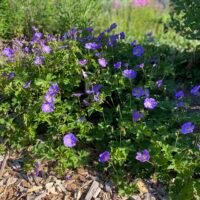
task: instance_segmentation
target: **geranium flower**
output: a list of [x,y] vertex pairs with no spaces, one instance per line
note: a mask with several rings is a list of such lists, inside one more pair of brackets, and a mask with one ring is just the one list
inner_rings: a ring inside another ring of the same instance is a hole
[[191,122],[188,122],[184,123],[181,127],[181,133],[184,134],[193,133],[193,131],[195,127],[195,125]]
[[110,152],[109,151],[105,151],[99,155],[99,157],[98,161],[102,163],[103,163],[107,162],[110,158]]
[[76,146],[77,141],[78,141],[76,137],[73,133],[69,133],[67,134],[63,137],[63,141],[65,146],[68,147],[72,148],[72,147]]
[[139,161],[144,163],[145,162],[149,161],[150,160],[150,156],[149,151],[145,149],[146,150],[144,150],[141,152],[137,152],[136,156],[136,160],[140,160]]

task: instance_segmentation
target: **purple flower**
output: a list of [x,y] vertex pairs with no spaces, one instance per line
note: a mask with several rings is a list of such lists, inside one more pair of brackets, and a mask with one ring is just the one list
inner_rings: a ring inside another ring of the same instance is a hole
[[156,84],[159,89],[162,85],[163,83],[163,80],[160,80],[156,81]]
[[141,57],[144,53],[144,48],[142,46],[138,45],[134,47],[133,50],[133,55],[138,56],[136,57]]
[[182,99],[184,96],[184,92],[181,90],[180,90],[176,92],[175,95],[176,99]]
[[193,131],[195,127],[195,125],[191,122],[188,122],[184,123],[181,127],[181,133],[184,134],[193,133]]
[[67,36],[70,38],[75,39],[77,36],[78,31],[77,28],[72,28],[68,31]]
[[50,95],[54,95],[57,94],[60,90],[60,89],[57,83],[52,83],[49,89],[48,88],[48,92]]
[[109,151],[105,151],[99,155],[99,157],[98,161],[102,163],[103,163],[107,162],[110,158],[110,152]]
[[29,48],[28,47],[24,47],[23,50],[24,53],[29,53]]
[[138,111],[133,110],[132,113],[132,117],[135,122],[139,121],[143,116],[143,114],[138,112]]
[[92,27],[88,27],[87,29],[86,27],[86,31],[91,32],[93,32],[94,29]]
[[199,96],[200,94],[200,85],[196,85],[198,86],[194,86],[190,91],[190,93],[196,96]]
[[131,69],[126,69],[128,70],[124,70],[122,74],[123,76],[130,79],[134,79],[136,77],[137,73],[137,72]]
[[101,67],[106,67],[108,63],[107,62],[105,59],[106,58],[100,58],[99,57],[98,62]]
[[55,37],[51,34],[48,34],[47,38],[46,38],[48,42],[53,40],[54,38]]
[[145,149],[146,150],[144,150],[141,152],[137,152],[136,157],[135,156],[136,160],[140,160],[139,161],[144,163],[145,162],[149,161],[150,160],[150,156],[149,151]]
[[99,93],[99,91],[102,87],[102,85],[98,84],[97,84],[93,86],[91,90],[86,90],[87,95],[88,94],[92,94],[97,93],[95,94]]
[[132,96],[135,96],[133,97],[139,98],[145,95],[145,92],[142,87],[137,87],[139,88],[133,88],[132,92]]
[[101,45],[96,43],[86,43],[85,46],[86,49],[90,49],[95,50],[101,48]]
[[94,85],[92,88],[92,90],[94,93],[98,93],[99,91],[102,87],[102,85],[98,84]]
[[66,175],[65,178],[66,180],[70,180],[72,177],[72,175]]
[[114,64],[114,68],[117,69],[121,67],[122,63],[121,61],[119,62],[118,62]]
[[28,81],[23,85],[23,89],[24,87],[25,89],[29,87],[32,81],[30,81],[32,80]]
[[118,26],[116,25],[118,24],[114,23],[112,24],[111,24],[109,28],[107,30],[108,34],[110,32]]
[[47,113],[53,112],[54,108],[55,108],[54,105],[55,104],[49,103],[43,103],[42,106],[42,112]]
[[40,56],[36,56],[35,61],[34,59],[34,64],[38,65],[42,65],[44,61],[44,57]]
[[51,52],[51,48],[49,46],[42,44],[42,52],[45,53],[49,54]]
[[79,64],[83,66],[87,64],[87,60],[85,58],[84,60],[80,60],[79,63]]
[[9,80],[13,78],[15,75],[15,73],[14,72],[10,72],[8,75],[7,79]]
[[132,47],[136,46],[137,45],[137,41],[135,40],[130,43]]
[[15,51],[9,47],[5,48],[4,48],[2,52],[3,55],[10,58],[14,55]]
[[33,164],[35,165],[34,172],[34,176],[38,176],[39,174],[39,164],[40,163],[36,162]]
[[142,63],[137,66],[141,69],[145,68],[144,67],[144,63]]
[[36,41],[40,40],[42,37],[42,33],[40,32],[35,32],[32,39],[33,42]]
[[110,25],[110,29],[112,30],[116,28],[118,26],[116,25],[118,24],[114,23]]
[[125,39],[125,33],[123,32],[120,33],[120,37],[121,41],[123,39]]
[[55,101],[55,97],[54,96],[49,94],[48,92],[44,97],[45,102],[48,103],[54,103]]
[[158,104],[154,98],[146,98],[144,102],[144,107],[148,109],[154,109],[157,105]]
[[72,133],[70,133],[66,134],[63,138],[63,141],[65,146],[68,147],[72,148],[72,147],[76,146],[77,140],[76,136]]

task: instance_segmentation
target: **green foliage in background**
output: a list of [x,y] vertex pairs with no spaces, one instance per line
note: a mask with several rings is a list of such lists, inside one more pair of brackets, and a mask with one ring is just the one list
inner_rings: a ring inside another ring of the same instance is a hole
[[172,28],[168,28],[171,21],[171,18],[169,14],[169,9],[163,10],[159,9],[152,5],[145,7],[141,7],[135,8],[127,2],[123,4],[117,9],[112,8],[111,2],[109,3],[103,3],[103,15],[99,15],[94,26],[99,30],[106,26],[114,22],[117,22],[119,31],[124,31],[126,34],[126,40],[130,42],[135,39],[141,42],[143,42],[145,38],[147,33],[152,32],[154,37],[157,42],[156,46],[157,45],[166,44],[181,51],[184,51],[184,49],[188,49],[192,50],[198,45],[199,45],[198,41],[193,40],[191,41],[185,38],[178,34]]
[[173,28],[175,28],[176,31],[187,38],[192,39],[200,39],[200,1],[198,0],[172,0],[171,3],[172,13],[171,11],[172,19],[171,24]]
[[90,25],[94,21],[96,16],[99,14],[101,1],[91,0],[41,0],[0,0],[0,37],[7,39],[14,37],[23,35],[30,36],[31,32],[31,27],[35,26],[39,28],[45,32],[52,33],[63,33],[71,27],[85,27]]
[[163,14],[154,8],[152,7],[148,7],[134,8],[133,6],[124,4],[126,5],[124,5],[117,9],[113,9],[112,7],[106,7],[104,4],[104,15],[99,18],[96,25],[100,29],[105,26],[110,26],[108,25],[114,22],[117,22],[119,31],[124,31],[129,38],[129,40],[136,38],[140,40],[143,39],[144,34],[149,33],[147,32],[159,33],[162,28],[162,20]]

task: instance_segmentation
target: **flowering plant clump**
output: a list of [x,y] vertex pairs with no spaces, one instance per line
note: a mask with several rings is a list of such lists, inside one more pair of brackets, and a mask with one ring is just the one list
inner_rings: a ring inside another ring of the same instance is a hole
[[[200,152],[197,146],[200,142],[198,129],[200,122],[199,115],[190,114],[187,110],[190,102],[190,96],[199,95],[199,84],[193,86],[189,85],[183,90],[175,90],[175,86],[171,87],[174,73],[171,69],[169,71],[161,66],[169,66],[155,56],[159,57],[158,47],[125,42],[125,33],[114,34],[110,33],[118,26],[114,22],[110,27],[96,35],[91,28],[80,30],[73,28],[62,36],[44,35],[34,28],[34,32],[31,41],[23,40],[12,46],[4,48],[1,55],[0,80],[0,135],[11,149],[29,149],[28,156],[35,162],[31,163],[35,169],[35,174],[39,175],[37,162],[41,163],[44,159],[56,162],[56,170],[62,175],[67,168],[76,168],[81,165],[93,164],[93,166],[98,165],[101,169],[111,173],[117,186],[122,187],[121,179],[129,184],[132,177],[155,177],[168,185],[169,191],[175,187],[175,183],[183,185],[189,181],[195,186],[199,167]],[[190,91],[190,95],[186,96],[186,89]],[[116,173],[115,169],[120,169]]]

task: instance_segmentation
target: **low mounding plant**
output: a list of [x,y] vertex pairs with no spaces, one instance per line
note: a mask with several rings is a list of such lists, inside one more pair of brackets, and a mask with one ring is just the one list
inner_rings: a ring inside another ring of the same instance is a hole
[[[13,46],[5,47],[2,52],[0,68],[0,135],[9,149],[23,149],[27,151],[27,161],[34,166],[33,161],[37,161],[35,165],[35,173],[39,176],[38,165],[44,160],[52,161],[59,173],[63,174],[67,168],[76,168],[82,165],[91,165],[97,167],[111,176],[120,189],[121,193],[135,192],[132,180],[137,177],[146,178],[151,177],[167,184],[169,192],[173,199],[190,199],[197,198],[199,194],[199,143],[200,137],[198,127],[200,123],[199,113],[188,113],[188,107],[190,102],[185,90],[189,86],[177,85],[173,82],[174,70],[173,65],[169,63],[171,59],[163,53],[159,55],[160,48],[154,46],[151,39],[151,34],[147,34],[147,39],[143,46],[134,41],[130,44],[124,41],[125,36],[124,32],[111,35],[111,31],[117,27],[115,23],[96,36],[91,28],[80,30],[73,28],[59,38],[52,35],[44,35],[35,28],[31,41],[21,40],[14,40]],[[200,86],[197,82],[190,92],[194,96],[200,96]]]

